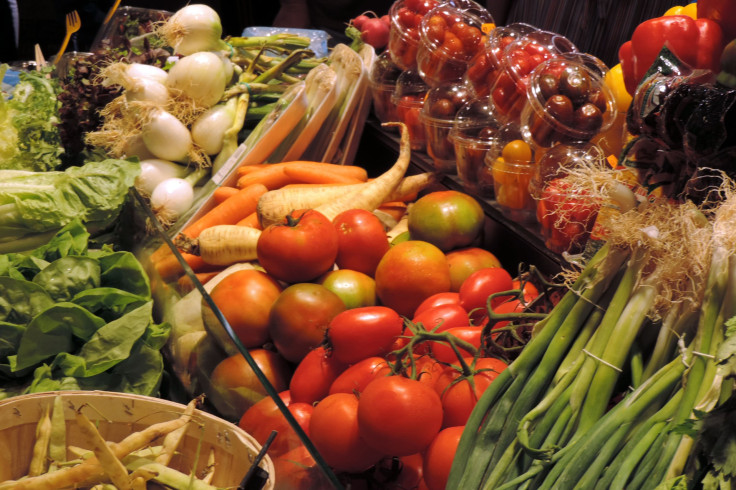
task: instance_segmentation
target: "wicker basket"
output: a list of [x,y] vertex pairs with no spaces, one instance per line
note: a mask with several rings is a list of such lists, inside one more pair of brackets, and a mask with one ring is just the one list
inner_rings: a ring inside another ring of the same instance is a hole
[[[0,482],[21,477],[27,473],[32,454],[36,425],[45,407],[52,404],[55,396],[62,395],[67,423],[67,445],[85,446],[74,421],[75,409],[85,403],[91,406],[87,414],[94,422],[98,422],[98,429],[106,440],[119,441],[132,432],[137,431],[152,424],[176,418],[185,409],[184,405],[152,397],[101,391],[60,391],[25,395],[9,398],[0,402]],[[233,424],[198,409],[194,418],[199,424],[191,424],[170,466],[187,474],[193,469],[200,440],[199,457],[194,470],[199,473],[205,468],[210,448],[214,448],[216,465],[212,484],[221,487],[237,488],[261,447],[251,436]],[[274,489],[274,466],[267,454],[259,464],[270,475],[264,489]]]

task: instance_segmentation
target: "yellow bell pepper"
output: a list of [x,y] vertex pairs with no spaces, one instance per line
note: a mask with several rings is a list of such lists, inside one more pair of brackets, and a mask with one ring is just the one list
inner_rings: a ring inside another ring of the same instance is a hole
[[694,2],[684,6],[674,6],[667,10],[662,16],[681,15],[685,15],[697,20],[697,4],[698,3]]
[[621,64],[619,63],[609,70],[605,77],[604,82],[611,90],[615,99],[618,112],[624,113],[627,111],[632,100],[632,96],[628,92],[625,86]]

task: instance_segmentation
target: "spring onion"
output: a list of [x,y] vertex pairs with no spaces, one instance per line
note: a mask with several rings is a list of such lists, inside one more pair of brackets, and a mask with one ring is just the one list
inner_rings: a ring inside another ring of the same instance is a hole
[[237,107],[237,97],[233,97],[225,103],[219,104],[214,106],[209,109],[192,124],[191,131],[193,141],[203,149],[207,154],[212,155],[218,154],[221,150],[223,146],[223,140],[225,133],[233,124],[235,120]]
[[157,185],[151,194],[150,201],[151,209],[159,220],[166,226],[171,225],[185,213],[191,209],[194,201],[194,187],[209,171],[201,168],[193,171],[183,178],[173,177],[164,180]]
[[229,81],[225,67],[220,57],[212,52],[200,51],[181,58],[171,67],[167,78],[166,85],[170,90],[183,93],[197,104],[205,108],[211,107],[220,100],[224,92],[226,84]]
[[204,4],[190,4],[178,10],[167,20],[159,30],[159,34],[163,37],[170,46],[174,47],[177,53],[188,56],[196,52],[218,50],[227,48],[222,38],[222,27],[220,17],[214,9]]
[[140,162],[141,169],[139,174],[135,181],[135,188],[144,196],[150,196],[155,188],[164,180],[176,177],[180,178],[185,176],[188,172],[186,167],[166,160],[156,159],[145,159]]
[[151,111],[142,127],[142,138],[148,150],[159,159],[179,162],[186,162],[192,150],[193,143],[190,131],[180,120],[166,111],[156,108]]

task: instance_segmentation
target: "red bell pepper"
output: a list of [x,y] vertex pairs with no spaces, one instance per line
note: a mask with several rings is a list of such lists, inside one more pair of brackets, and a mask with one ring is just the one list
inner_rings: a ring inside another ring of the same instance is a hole
[[732,0],[699,0],[697,3],[697,17],[711,19],[720,25],[726,43],[736,38],[736,1]]
[[672,15],[650,19],[639,24],[635,29],[630,40],[623,44],[618,52],[627,91],[632,95],[648,70],[655,61],[663,46],[667,46],[670,51],[682,61],[693,68],[703,68],[718,72],[720,55],[723,48],[723,34],[720,27],[715,21],[708,19],[694,19],[684,15]]

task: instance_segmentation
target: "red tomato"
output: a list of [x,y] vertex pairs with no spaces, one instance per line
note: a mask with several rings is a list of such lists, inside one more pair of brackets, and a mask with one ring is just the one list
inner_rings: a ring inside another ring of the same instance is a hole
[[369,383],[376,378],[388,375],[391,371],[387,361],[383,358],[379,357],[370,357],[354,364],[345,369],[335,380],[330,387],[329,394],[362,392]]
[[535,285],[529,281],[525,281],[522,288],[521,281],[517,280],[512,280],[513,289],[522,289],[524,297],[525,302],[529,303],[535,299],[539,296],[539,292]]
[[397,456],[404,456],[423,451],[430,443],[439,431],[442,423],[442,403],[437,393],[425,383],[400,376],[379,377],[367,385],[361,394],[358,407],[358,421],[360,433],[367,444],[379,452]]
[[290,380],[289,389],[294,402],[314,403],[327,396],[331,385],[338,376],[346,369],[347,365],[338,361],[333,355],[329,355],[323,346],[319,346],[309,352],[298,364]]
[[417,453],[409,456],[385,458],[379,461],[371,475],[378,488],[386,490],[400,490],[417,489],[422,480],[423,468],[423,458],[421,454]]
[[302,282],[314,279],[332,268],[338,253],[338,237],[337,232],[329,219],[316,210],[295,210],[280,223],[270,225],[263,230],[257,242],[257,255],[260,265],[271,275],[277,279],[290,283]]
[[[487,315],[487,302],[490,295],[493,294],[506,291],[513,289],[513,285],[511,276],[505,269],[498,267],[492,267],[479,270],[471,274],[462,284],[459,291],[460,299],[460,303],[471,315],[473,319],[478,320]],[[491,303],[492,307],[499,304],[507,299],[502,296],[495,298]]]
[[[215,367],[210,376],[209,388],[212,392],[210,397],[219,412],[225,416],[236,419],[241,417],[244,412],[258,401],[267,396],[266,390],[242,354],[238,353],[224,359]],[[277,353],[263,349],[252,349],[248,351],[256,364],[278,393],[287,389],[291,369],[287,362]]]
[[[281,412],[272,398],[266,397],[247,410],[239,420],[238,426],[255,438],[260,444],[264,444],[274,429],[278,432],[267,453],[273,458],[277,457],[303,444],[296,432]],[[309,435],[309,423],[313,409],[312,405],[307,403],[293,402],[287,404],[287,408],[302,429]]]
[[375,273],[376,268],[382,257],[390,248],[385,229],[378,217],[369,211],[361,209],[353,209],[342,212],[334,218],[333,223],[338,235],[338,253],[335,261],[340,269],[349,269],[364,273],[372,277]]
[[[448,366],[437,380],[434,387],[438,394],[440,394],[443,411],[443,418],[442,427],[450,427],[465,424],[478,400],[502,370],[507,367],[504,362],[494,358],[479,358],[474,366],[477,373],[472,376],[473,385],[466,379],[452,383],[462,374],[453,366]],[[468,364],[472,363],[472,358],[465,358]]]
[[437,293],[429,297],[420,304],[416,309],[413,316],[416,316],[431,308],[446,304],[459,304],[460,300],[459,297],[459,293],[450,291],[452,292],[445,292]]
[[401,316],[411,316],[421,302],[433,294],[449,291],[450,285],[449,268],[444,254],[439,248],[425,241],[410,240],[393,246],[383,257],[377,268],[375,277],[377,294],[382,304],[396,310]]
[[[417,380],[430,386],[433,387],[437,379],[445,369],[445,365],[438,362],[430,356],[422,355],[415,358],[415,366],[418,373]],[[411,370],[409,370],[409,374],[411,374]]]
[[327,330],[328,339],[332,347],[332,354],[339,361],[347,364],[351,364],[372,356],[379,356],[388,353],[396,337],[401,335],[403,327],[403,319],[392,309],[382,306],[373,306],[351,309],[340,313],[333,318]]
[[[269,339],[268,330],[269,315],[271,307],[280,294],[282,289],[278,282],[264,272],[255,270],[240,270],[227,276],[212,289],[210,296],[235,333],[242,344],[247,348],[261,347]],[[206,329],[226,352],[231,355],[239,353],[235,345],[210,307],[208,302],[202,299],[202,319]]]
[[[519,313],[524,311],[525,308],[523,303],[516,299],[512,299],[514,300],[509,300],[494,307],[492,312],[499,314]],[[498,321],[493,325],[492,329],[498,329],[506,326],[511,321]]]
[[[477,349],[481,347],[481,339],[482,327],[478,326],[466,326],[447,329],[445,332],[469,343]],[[458,363],[457,356],[450,346],[444,342],[435,341],[431,343],[430,349],[434,358],[439,361],[449,363]],[[471,356],[471,353],[459,347],[458,347],[462,356]]]
[[433,440],[424,454],[423,463],[423,478],[429,490],[444,490],[446,486],[456,451],[460,441],[464,426],[457,426],[455,427],[448,427],[439,432]]
[[327,478],[322,470],[310,454],[305,445],[301,445],[282,455],[273,459],[274,471],[278,476],[279,481],[278,488],[293,490],[311,490],[325,488],[330,488],[333,486]]
[[310,438],[321,455],[329,465],[338,471],[359,472],[366,470],[381,459],[383,453],[368,446],[361,436],[358,421],[358,413],[359,401],[355,395],[346,393],[337,393],[328,396],[318,403],[314,409],[310,422]]
[[484,249],[476,247],[470,247],[451,251],[447,255],[448,266],[450,270],[451,286],[451,291],[459,291],[462,282],[474,272],[484,268],[497,267],[501,267],[500,261],[490,252]]
[[278,352],[289,361],[297,363],[311,350],[322,343],[326,329],[333,317],[345,309],[345,305],[337,295],[321,285],[310,283],[301,283],[291,285],[284,290],[274,303],[271,310],[269,322],[269,333]]
[[412,323],[422,323],[425,329],[429,331],[441,332],[451,328],[466,326],[470,323],[468,313],[463,307],[458,304],[443,304],[424,311],[414,317]]
[[373,278],[361,272],[348,269],[339,269],[328,272],[318,282],[337,295],[343,300],[347,309],[368,306],[374,306],[377,302],[377,298],[375,286],[375,282]]
[[[476,199],[469,195],[459,191],[450,190],[446,191],[436,191],[425,195],[416,201],[409,210],[408,225],[412,239],[426,241],[436,246],[445,252],[457,248],[470,246],[480,237],[485,221],[484,211]],[[463,45],[458,42],[461,51]]]

